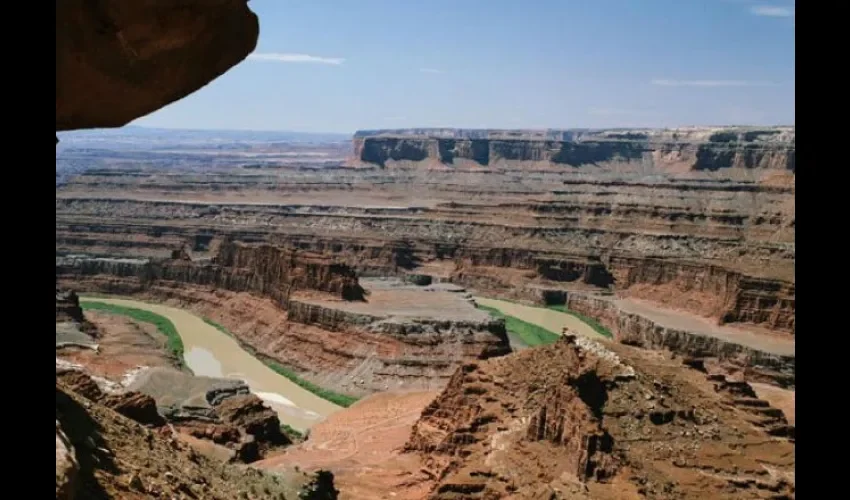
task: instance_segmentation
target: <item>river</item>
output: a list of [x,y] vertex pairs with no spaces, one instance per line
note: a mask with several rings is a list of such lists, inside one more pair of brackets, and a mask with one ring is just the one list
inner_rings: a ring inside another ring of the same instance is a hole
[[315,395],[275,372],[245,350],[232,338],[205,322],[199,317],[182,309],[132,300],[96,297],[80,299],[84,301],[101,302],[150,311],[167,318],[173,323],[184,345],[184,360],[195,375],[244,380],[252,391],[278,413],[281,422],[304,431],[342,408]]
[[598,340],[605,340],[606,338],[598,333],[585,323],[574,316],[566,313],[546,308],[529,306],[508,301],[481,297],[474,297],[475,302],[483,306],[497,309],[504,314],[541,327],[559,335],[565,327],[578,334]]

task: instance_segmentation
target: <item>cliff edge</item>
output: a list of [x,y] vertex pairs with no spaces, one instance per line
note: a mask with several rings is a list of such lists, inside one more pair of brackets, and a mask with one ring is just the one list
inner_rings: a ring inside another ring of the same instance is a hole
[[493,166],[535,168],[549,166],[596,167],[645,173],[649,171],[665,172],[710,171],[727,168],[746,169],[762,169],[795,172],[795,127],[696,127],[671,129],[547,130],[507,130],[413,129],[358,131],[353,139],[354,163],[381,166],[426,162],[448,166]]

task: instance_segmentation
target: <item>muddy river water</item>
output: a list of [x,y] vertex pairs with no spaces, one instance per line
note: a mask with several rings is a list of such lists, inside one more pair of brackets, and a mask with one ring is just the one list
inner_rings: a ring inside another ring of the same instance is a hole
[[588,325],[574,316],[559,311],[537,307],[528,306],[508,301],[478,297],[474,297],[475,301],[482,306],[494,308],[505,314],[546,329],[559,335],[565,327],[578,334],[599,340],[605,340],[605,337],[599,334]]
[[243,380],[249,386],[251,391],[263,400],[278,413],[281,422],[300,430],[308,429],[342,408],[315,395],[275,372],[237,344],[235,340],[188,311],[167,306],[124,299],[103,298],[97,297],[89,300],[146,310],[167,318],[173,323],[184,345],[184,357],[186,364],[195,375]]

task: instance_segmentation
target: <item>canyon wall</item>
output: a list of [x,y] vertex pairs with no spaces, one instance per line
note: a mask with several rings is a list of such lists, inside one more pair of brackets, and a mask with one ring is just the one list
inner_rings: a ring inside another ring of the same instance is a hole
[[769,338],[760,343],[759,347],[750,346],[742,340],[696,333],[692,331],[665,326],[645,315],[627,310],[610,297],[604,297],[581,293],[567,293],[565,303],[570,310],[595,319],[611,331],[618,342],[656,350],[668,350],[682,356],[699,358],[704,357],[716,359],[728,366],[736,366],[742,369],[749,378],[766,380],[777,385],[787,387],[795,385],[795,355],[791,353],[784,355],[768,347],[770,343]]
[[430,161],[445,165],[468,164],[481,166],[498,165],[504,166],[529,164],[579,167],[596,166],[616,166],[633,170],[684,171],[713,171],[727,168],[795,171],[795,135],[793,127],[785,128],[737,128],[646,130],[610,130],[522,131],[425,129],[366,131],[356,133],[354,139],[354,157],[356,161],[385,167],[390,162],[417,162]]
[[742,322],[762,325],[770,329],[795,334],[795,284],[786,280],[754,277],[729,269],[704,263],[677,262],[658,259],[623,257],[611,257],[608,267],[618,290],[624,295],[631,295],[665,304],[670,307],[700,312],[704,316],[718,318],[720,323]]
[[125,290],[109,290],[116,293],[135,291],[162,281],[208,286],[233,291],[249,291],[273,300],[284,306],[294,290],[313,290],[328,293],[347,300],[362,300],[363,291],[353,270],[324,257],[267,245],[254,245],[231,242],[220,244],[217,256],[210,260],[197,262],[180,258],[155,260],[57,257],[57,276],[83,278],[87,276],[102,275],[136,279],[128,282],[115,281],[122,286],[131,286]]

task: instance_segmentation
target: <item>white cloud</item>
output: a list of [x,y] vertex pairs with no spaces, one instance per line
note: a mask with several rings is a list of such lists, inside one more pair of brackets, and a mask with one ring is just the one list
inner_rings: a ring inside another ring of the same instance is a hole
[[660,79],[653,79],[651,82],[652,85],[661,86],[668,86],[677,87],[681,86],[704,87],[740,87],[763,86],[769,86],[774,84],[770,82],[735,80],[682,80]]
[[248,59],[260,61],[267,61],[289,63],[312,63],[317,64],[340,65],[346,60],[342,58],[332,58],[315,56],[304,54],[278,53],[253,53],[248,56]]
[[750,8],[750,11],[753,15],[767,17],[795,17],[795,11],[794,7],[789,7],[769,5],[757,5]]
[[420,68],[419,71],[423,73],[437,74],[441,74],[444,72],[442,71],[437,69],[431,68]]

